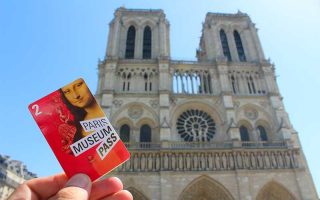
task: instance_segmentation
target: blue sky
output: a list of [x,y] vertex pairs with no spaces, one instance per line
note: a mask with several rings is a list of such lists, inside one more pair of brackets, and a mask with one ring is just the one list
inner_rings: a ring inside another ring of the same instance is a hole
[[317,119],[319,115],[320,81],[318,77],[320,73],[319,59],[320,45],[320,0],[284,0],[280,1],[260,0],[224,0],[175,0],[132,1],[116,0],[101,1],[97,0],[88,1],[80,0],[57,0],[53,1],[43,0],[20,1],[16,0],[0,0],[0,64],[1,96],[0,100],[1,112],[0,153],[22,161],[27,165],[29,170],[42,176],[60,172],[61,168],[32,118],[27,109],[28,104],[71,81],[82,76],[94,93],[97,85],[97,60],[104,58],[108,32],[108,23],[112,20],[115,9],[121,6],[129,8],[163,9],[170,23],[171,55],[172,59],[195,60],[195,53],[198,46],[202,23],[207,12],[219,12],[234,13],[240,10],[248,14],[256,25],[266,57],[271,59],[275,64],[278,84],[283,97],[285,106],[294,127],[298,133],[311,171],[318,191],[320,191],[320,163],[318,157],[320,136]]

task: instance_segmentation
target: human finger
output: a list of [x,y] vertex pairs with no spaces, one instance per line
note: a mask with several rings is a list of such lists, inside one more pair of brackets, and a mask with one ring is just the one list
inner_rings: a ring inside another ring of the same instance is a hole
[[59,190],[57,194],[53,196],[50,200],[66,200],[64,199],[73,200],[88,200],[90,195],[92,185],[90,179],[87,175],[83,174],[76,174],[68,180],[64,187],[60,190]]
[[110,177],[93,183],[92,188],[91,197],[90,195],[90,200],[93,200],[100,199],[107,196],[111,195],[120,191],[123,189],[123,185],[120,179],[119,179],[115,177]]
[[114,194],[104,198],[101,200],[133,200],[133,196],[132,195],[129,191],[125,190],[122,190]]
[[62,174],[59,174],[47,177],[31,179],[32,180],[27,181],[19,186],[16,190],[9,198],[10,200],[13,199],[21,199],[19,198],[26,199],[34,200],[39,199],[46,199],[57,193],[64,186],[67,181],[67,178],[65,174],[61,173]]

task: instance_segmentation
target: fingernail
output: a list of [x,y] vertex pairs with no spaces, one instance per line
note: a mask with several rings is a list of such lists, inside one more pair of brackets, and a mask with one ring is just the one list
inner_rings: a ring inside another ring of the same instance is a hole
[[75,175],[69,179],[70,180],[66,183],[66,187],[68,187],[73,186],[82,188],[86,190],[89,190],[91,186],[91,181],[89,177],[87,175],[83,174],[77,174]]

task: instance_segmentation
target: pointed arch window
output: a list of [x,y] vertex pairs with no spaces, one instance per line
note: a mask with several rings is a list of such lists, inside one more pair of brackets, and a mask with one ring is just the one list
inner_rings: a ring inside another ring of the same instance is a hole
[[256,94],[255,84],[253,79],[251,75],[249,75],[245,78],[247,79],[247,83],[250,95],[251,94]]
[[146,26],[144,30],[143,39],[143,59],[150,59],[151,57],[151,47],[152,47],[151,43],[152,39],[152,35],[151,28],[148,26]]
[[149,125],[145,124],[142,127],[141,125],[140,132],[140,142],[151,142],[151,129]]
[[237,82],[234,75],[231,75],[231,81],[233,93],[235,94],[239,91],[238,90]]
[[249,133],[247,127],[243,126],[240,126],[240,133],[241,141],[247,142],[248,140],[249,142]]
[[233,60],[231,59],[231,55],[228,43],[227,37],[225,32],[222,28],[220,31],[220,38],[223,51],[224,56],[227,57],[228,61],[229,61]]
[[125,58],[129,59],[133,59],[134,57],[135,41],[136,31],[134,27],[135,26],[130,26],[127,33],[126,48],[125,54]]
[[264,142],[268,141],[267,133],[264,127],[262,126],[258,126],[257,128],[259,132],[261,141],[265,141]]
[[126,76],[126,73],[123,73],[122,76],[123,83],[122,84],[122,91],[129,91],[130,89],[130,83],[131,77],[131,73],[128,73]]
[[126,124],[125,124],[121,126],[120,131],[120,138],[123,142],[127,143],[125,142],[130,142],[130,127]]
[[241,62],[245,62],[246,60],[246,58],[244,50],[241,39],[240,34],[238,33],[239,32],[235,30],[234,33],[234,37],[237,50],[239,58],[239,59]]

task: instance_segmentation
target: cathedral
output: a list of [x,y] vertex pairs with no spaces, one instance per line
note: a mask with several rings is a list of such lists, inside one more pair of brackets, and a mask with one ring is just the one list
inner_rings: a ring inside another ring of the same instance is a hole
[[240,12],[233,14],[207,13],[202,28],[202,33],[196,53],[197,61],[173,60],[170,54],[170,25],[162,9],[128,9],[121,7],[115,11],[113,19],[110,23],[105,59],[99,62],[98,71],[98,85],[96,97],[113,125],[131,153],[131,159],[117,168],[111,175],[119,177],[124,182],[124,187],[132,193],[136,200],[318,200],[317,194],[297,133],[291,124],[283,103],[276,81],[274,65],[265,58],[255,25],[247,14]]

